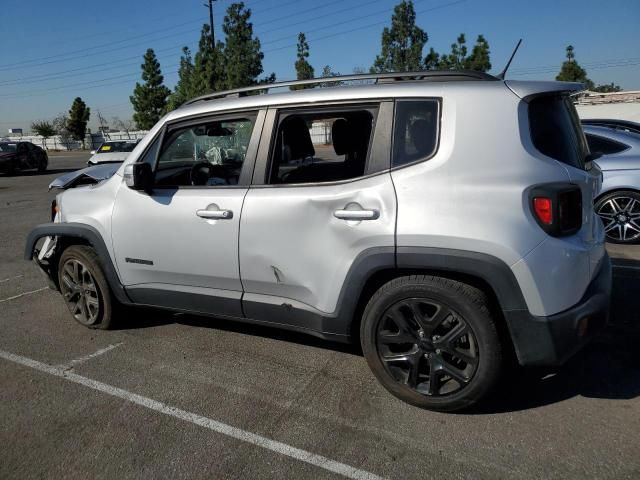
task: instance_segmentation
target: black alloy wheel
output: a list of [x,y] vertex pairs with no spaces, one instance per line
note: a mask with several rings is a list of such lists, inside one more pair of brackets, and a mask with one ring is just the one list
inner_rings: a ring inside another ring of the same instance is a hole
[[397,302],[387,309],[378,325],[377,332],[377,346],[380,357],[390,375],[398,381],[421,394],[431,396],[447,395],[456,392],[469,383],[475,373],[479,361],[478,343],[473,332],[465,320],[444,304],[427,298],[408,298]]
[[499,381],[503,368],[503,346],[485,293],[476,287],[450,279],[426,275],[412,275],[393,279],[378,289],[369,300],[364,311],[360,328],[360,339],[364,355],[374,375],[389,392],[404,401],[422,408],[449,412],[463,410],[486,399]]

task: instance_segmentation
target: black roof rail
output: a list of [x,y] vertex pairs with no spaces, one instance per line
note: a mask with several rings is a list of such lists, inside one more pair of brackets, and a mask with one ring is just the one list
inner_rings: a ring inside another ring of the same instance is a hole
[[197,97],[188,101],[183,105],[188,105],[203,101],[211,100],[219,98],[245,96],[251,93],[266,93],[271,89],[295,86],[331,84],[349,82],[371,80],[375,83],[389,83],[399,81],[430,81],[434,82],[457,81],[498,81],[498,78],[483,72],[468,70],[432,70],[431,71],[401,72],[369,73],[316,78],[303,80],[296,80],[262,84],[212,93]]

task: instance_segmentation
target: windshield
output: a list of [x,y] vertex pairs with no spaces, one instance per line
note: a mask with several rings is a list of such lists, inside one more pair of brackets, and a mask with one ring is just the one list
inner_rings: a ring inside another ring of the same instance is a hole
[[131,152],[135,147],[137,143],[130,142],[126,142],[111,142],[103,143],[97,151],[98,154],[104,153],[123,152]]
[[0,143],[0,152],[15,152],[17,147],[15,143]]

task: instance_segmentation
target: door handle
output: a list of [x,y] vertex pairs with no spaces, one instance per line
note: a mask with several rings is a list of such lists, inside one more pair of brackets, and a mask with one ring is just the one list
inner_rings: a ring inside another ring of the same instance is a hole
[[197,216],[207,219],[231,219],[233,216],[233,212],[230,210],[215,210],[201,209],[196,211]]
[[334,216],[339,219],[346,220],[354,220],[358,221],[363,220],[374,220],[379,218],[379,211],[375,209],[367,210],[348,210],[342,209],[334,211]]

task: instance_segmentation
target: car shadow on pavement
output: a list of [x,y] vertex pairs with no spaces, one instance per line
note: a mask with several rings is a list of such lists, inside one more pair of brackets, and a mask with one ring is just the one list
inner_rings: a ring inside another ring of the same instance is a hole
[[346,344],[323,339],[306,334],[263,325],[208,316],[203,316],[171,312],[159,309],[138,307],[130,309],[119,321],[115,329],[125,330],[156,327],[172,324],[178,324],[192,327],[213,329],[253,336],[261,337],[340,352],[355,355],[361,356],[362,352],[359,344]]
[[640,332],[631,332],[612,327],[596,337],[593,341],[561,367],[544,369],[539,368],[531,369],[516,368],[508,374],[490,401],[469,413],[474,414],[490,414],[520,411],[561,402],[578,396],[587,398],[615,400],[629,400],[640,396],[640,358],[636,353],[640,336]]

